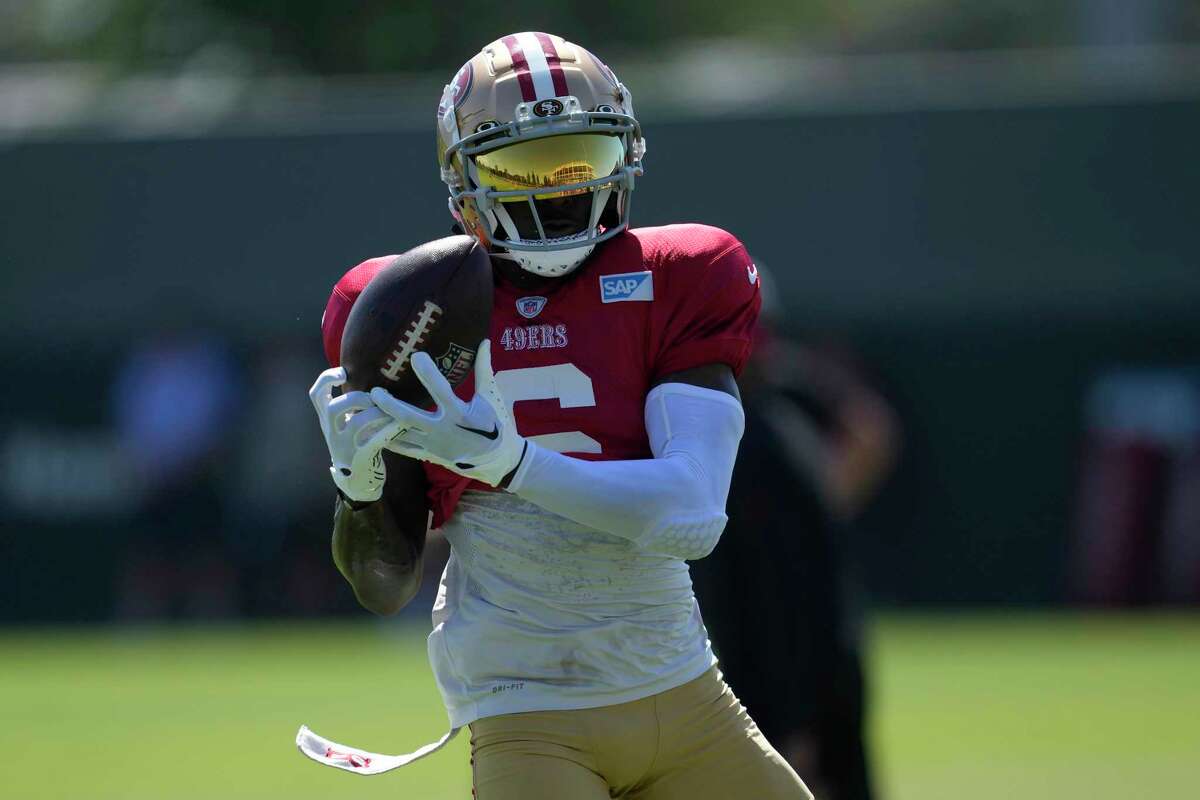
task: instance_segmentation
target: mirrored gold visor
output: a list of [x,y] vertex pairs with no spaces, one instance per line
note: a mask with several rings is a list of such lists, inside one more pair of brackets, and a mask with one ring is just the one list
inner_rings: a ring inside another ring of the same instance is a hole
[[[536,139],[514,144],[474,157],[480,184],[498,191],[527,190],[576,184],[609,176],[622,167],[625,161],[623,140],[615,135],[578,133]],[[533,193],[536,200],[588,192],[588,189]],[[497,199],[504,201],[526,202],[527,195]]]

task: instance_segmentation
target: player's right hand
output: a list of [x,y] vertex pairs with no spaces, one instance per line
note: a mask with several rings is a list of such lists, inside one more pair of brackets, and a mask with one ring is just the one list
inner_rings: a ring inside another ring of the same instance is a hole
[[400,422],[404,428],[388,446],[389,450],[438,465],[459,474],[497,487],[518,468],[526,449],[526,441],[517,431],[507,404],[501,394],[491,365],[490,340],[484,339],[478,347],[475,363],[475,395],[469,403],[457,397],[453,388],[427,353],[419,352],[410,357],[412,370],[433,399],[437,410],[431,412],[398,400],[382,387],[372,389],[370,396],[378,408]]
[[366,392],[352,391],[335,398],[331,392],[346,383],[346,371],[341,367],[324,370],[309,391],[331,458],[330,472],[334,482],[345,497],[356,502],[374,502],[380,498],[386,477],[385,467],[381,453],[386,443],[403,431],[401,423],[379,409]]

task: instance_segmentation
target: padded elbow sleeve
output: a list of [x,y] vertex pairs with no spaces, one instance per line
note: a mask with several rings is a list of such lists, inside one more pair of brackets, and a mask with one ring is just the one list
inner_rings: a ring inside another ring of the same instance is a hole
[[677,557],[684,560],[695,560],[706,557],[715,547],[724,528],[727,518],[723,512],[703,512],[696,521],[688,522],[677,520],[666,522],[650,532],[643,543],[646,548]]
[[739,401],[724,392],[678,383],[667,383],[655,387],[648,395],[645,408],[645,423],[652,452],[656,459],[683,465],[688,473],[681,483],[685,490],[675,503],[662,509],[654,524],[646,533],[642,541],[643,546],[689,560],[704,558],[714,549],[727,521],[725,510],[738,445],[744,429],[744,414]]

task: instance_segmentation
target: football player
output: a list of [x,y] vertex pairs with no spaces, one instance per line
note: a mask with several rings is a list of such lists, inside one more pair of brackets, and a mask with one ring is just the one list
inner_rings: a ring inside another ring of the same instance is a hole
[[[404,606],[416,593],[429,514],[453,548],[435,601],[428,653],[454,731],[470,725],[474,790],[478,800],[552,799],[811,798],[800,778],[767,742],[719,674],[695,600],[686,562],[709,554],[726,524],[725,505],[744,420],[735,377],[747,359],[760,303],[758,273],[740,242],[724,230],[692,224],[630,230],[630,201],[646,144],[627,89],[591,52],[551,34],[519,32],[490,43],[460,69],[441,97],[437,125],[441,173],[456,223],[490,251],[496,276],[490,335],[475,354],[473,373],[453,391],[439,364],[420,352],[409,363],[437,404],[432,412],[408,405],[384,391],[333,393],[346,377],[338,366],[342,331],[355,297],[390,258],[371,259],[350,270],[336,285],[322,321],[329,364],[311,391],[333,459],[331,473],[339,491],[333,532],[335,561],[365,607],[386,615]],[[360,772],[385,771],[437,747],[399,758],[351,750],[301,729],[300,749],[325,763]]]

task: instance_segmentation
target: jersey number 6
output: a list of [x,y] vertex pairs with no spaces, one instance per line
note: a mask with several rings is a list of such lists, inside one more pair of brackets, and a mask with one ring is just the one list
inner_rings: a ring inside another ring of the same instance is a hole
[[[596,405],[592,380],[573,364],[559,364],[548,366],[503,370],[495,374],[497,385],[505,399],[511,414],[516,403],[527,400],[558,399],[561,408],[591,407]],[[527,438],[541,446],[559,452],[602,453],[601,443],[579,431],[534,435]]]

